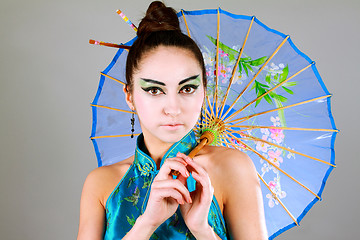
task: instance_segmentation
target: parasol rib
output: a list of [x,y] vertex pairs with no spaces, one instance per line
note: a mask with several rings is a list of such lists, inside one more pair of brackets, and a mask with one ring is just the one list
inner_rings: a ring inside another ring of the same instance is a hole
[[[269,164],[281,172],[295,182],[304,188],[315,196],[320,200],[321,198],[311,190],[307,187],[301,183],[293,177],[291,176],[283,170],[274,164],[268,159],[264,157],[264,156],[245,143],[239,140],[238,141],[240,142],[251,151],[253,152],[268,163]],[[227,134],[231,136],[235,139],[237,138],[230,133]],[[232,140],[227,136],[225,137],[229,139],[227,140]]]
[[209,113],[210,111],[210,118],[214,118],[215,114],[213,110],[212,105],[210,102],[210,100],[207,94],[206,96],[206,100],[208,105],[210,109]]
[[[266,61],[258,71],[253,77],[252,79],[245,87],[240,93],[233,103],[231,105],[227,111],[224,115],[225,117],[231,109],[232,109],[236,102],[240,99],[243,94],[257,77],[264,68],[275,55],[285,43],[288,40],[289,36],[286,36],[279,46],[278,46],[272,54]],[[223,118],[222,120],[224,120]]]
[[249,26],[246,36],[241,49],[240,50],[239,57],[238,55],[237,61],[232,72],[232,76],[231,76],[227,90],[225,95],[224,96],[223,100],[221,104],[221,111],[219,115],[219,116],[223,116],[222,115],[224,108],[231,86],[232,83],[235,76],[236,71],[242,55],[243,54],[243,50],[247,41],[248,37],[250,33],[251,28],[254,21],[255,17],[252,17],[252,19]]
[[267,129],[275,129],[292,130],[311,131],[316,131],[333,132],[339,132],[339,130],[335,129],[323,129],[305,128],[285,127],[269,126],[260,126],[242,125],[229,125],[231,126],[225,128],[229,129],[234,128],[241,128],[241,131],[245,131],[250,130],[262,128]]
[[218,142],[225,144],[228,148],[230,146],[234,147],[234,148],[239,150],[243,149],[246,150],[247,148],[239,146],[234,145],[236,144],[231,143],[221,140]]
[[328,95],[327,95],[315,98],[301,102],[297,103],[282,107],[258,113],[250,115],[246,117],[244,117],[237,119],[229,121],[227,121],[230,117],[223,121],[227,124],[235,122],[243,122],[247,120],[256,116],[262,115],[267,113],[276,111],[289,108],[292,107],[304,104],[318,100],[330,97],[333,96],[330,94]]
[[228,117],[231,118],[232,118],[232,116],[237,114],[239,113],[258,100],[262,98],[275,90],[293,78],[310,67],[315,63],[313,62],[293,75],[282,82],[278,84],[255,99],[244,106],[240,109],[235,112]]
[[[207,128],[208,128],[208,127],[210,124],[211,119],[208,118],[208,117],[204,117],[202,122],[199,121],[202,126],[203,130]],[[206,114],[204,115],[206,116]]]
[[265,181],[260,175],[261,174],[257,173],[258,176],[268,189],[271,193],[274,198],[276,198],[276,199],[288,214],[290,216],[297,226],[299,225],[297,221],[296,220],[296,219],[290,212],[282,202],[277,196],[271,189],[267,183]]
[[218,89],[219,68],[219,41],[220,23],[220,16],[219,7],[217,10],[217,32],[216,49],[216,65],[215,70],[216,68],[215,82],[215,86],[214,96],[213,98],[214,100],[213,105],[214,103],[213,107],[215,107],[215,115],[217,116],[218,111],[217,107]]
[[230,144],[229,146],[228,142],[221,140],[219,142],[225,145],[225,146],[230,148]]
[[[91,137],[91,139],[96,139],[105,138],[109,138],[124,137],[130,137],[132,134],[126,134],[124,135],[113,135],[97,136]],[[133,134],[134,135],[132,136],[137,136],[141,134]]]
[[119,80],[108,75],[101,72],[100,74],[113,80],[122,84],[123,85],[127,85],[125,83]]
[[188,35],[191,39],[191,37],[189,29],[185,15],[183,10],[181,10],[183,18],[184,18],[184,22],[187,30]]
[[108,109],[117,111],[122,112],[128,113],[132,113],[136,114],[136,113],[131,111],[119,109],[105,106],[101,105],[90,104],[91,106],[96,107]]
[[[187,31],[189,37],[191,38],[191,36],[188,24],[183,10],[181,10],[182,15],[184,19],[184,21]],[[207,100],[208,104],[210,107],[211,108],[210,100],[207,94],[205,94],[206,102]],[[211,111],[212,113],[212,110]]]
[[211,120],[210,115],[210,114],[211,113],[207,114],[208,112],[206,109],[204,121],[207,125]]
[[202,108],[204,112],[203,117],[204,118],[203,121],[204,122],[206,123],[210,121],[210,116],[209,118],[210,114],[207,109],[207,108],[203,106]]
[[304,154],[299,152],[282,146],[256,137],[254,137],[250,135],[246,134],[241,131],[236,131],[229,129],[226,130],[229,132],[233,132],[244,136],[248,138],[250,139],[248,140],[254,140],[265,143],[269,145],[274,146],[281,149],[297,154],[313,160],[318,161],[325,164],[332,166],[332,167],[336,167],[336,165],[330,163],[320,159]]

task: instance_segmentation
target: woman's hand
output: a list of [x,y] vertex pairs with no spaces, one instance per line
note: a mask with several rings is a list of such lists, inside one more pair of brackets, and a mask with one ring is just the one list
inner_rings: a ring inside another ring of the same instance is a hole
[[214,192],[209,176],[205,170],[198,164],[189,157],[182,153],[178,153],[177,157],[180,157],[185,160],[187,164],[187,168],[191,171],[192,175],[197,182],[196,185],[196,190],[191,193],[192,203],[185,203],[180,206],[181,212],[183,217],[186,224],[189,229],[197,239],[201,239],[200,235],[201,236],[210,236],[214,233],[208,223],[208,216]]
[[[167,159],[161,168],[158,174],[155,178],[152,184],[149,198],[146,209],[144,213],[141,217],[142,220],[151,226],[154,230],[175,213],[180,203],[181,204],[188,203],[189,205],[192,201],[191,200],[190,194],[184,183],[189,176],[189,172],[186,168],[187,163],[184,159],[177,157]],[[180,173],[177,179],[173,179],[172,170],[176,170]]]

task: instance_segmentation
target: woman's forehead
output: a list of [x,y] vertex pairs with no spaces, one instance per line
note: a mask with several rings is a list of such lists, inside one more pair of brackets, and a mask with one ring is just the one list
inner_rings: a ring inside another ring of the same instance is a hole
[[134,75],[135,79],[144,78],[148,79],[152,79],[163,82],[179,82],[189,77],[197,75],[201,76],[202,72],[200,66],[198,62],[194,56],[189,50],[176,47],[159,46],[153,50],[149,51],[142,59],[139,64],[138,69]]

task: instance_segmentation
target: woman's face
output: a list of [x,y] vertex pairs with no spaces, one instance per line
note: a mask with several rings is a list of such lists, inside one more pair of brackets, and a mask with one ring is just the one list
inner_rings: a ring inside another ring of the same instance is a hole
[[199,116],[204,98],[204,89],[202,79],[202,72],[198,62],[190,51],[175,47],[170,47],[160,46],[155,49],[147,53],[140,62],[138,71],[133,74],[133,92],[127,95],[127,102],[130,108],[135,109],[138,116],[143,133],[146,140],[156,143],[173,143],[178,141],[190,131],[196,123]]

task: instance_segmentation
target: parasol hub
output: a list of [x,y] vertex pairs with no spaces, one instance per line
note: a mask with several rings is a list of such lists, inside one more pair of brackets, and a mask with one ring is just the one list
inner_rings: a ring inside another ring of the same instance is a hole
[[208,127],[204,129],[202,134],[200,138],[200,140],[203,140],[205,137],[207,140],[207,145],[216,145],[217,143],[218,138],[225,130],[225,126],[224,122],[220,119],[218,118],[216,118],[212,120]]
[[211,144],[213,142],[215,138],[215,134],[209,129],[205,129],[202,134],[200,138],[200,141],[203,141],[201,140],[205,139],[207,140],[206,144]]
[[214,130],[218,133],[218,135],[223,133],[225,130],[225,125],[223,121],[224,120],[222,120],[218,118],[217,117],[214,121],[214,125],[213,126]]

